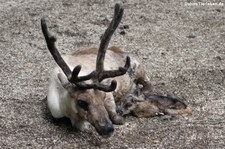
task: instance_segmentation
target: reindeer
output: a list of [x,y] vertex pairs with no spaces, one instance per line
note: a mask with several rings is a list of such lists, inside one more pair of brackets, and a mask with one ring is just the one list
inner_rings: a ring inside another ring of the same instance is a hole
[[[124,121],[123,117],[116,112],[116,103],[120,103],[130,92],[136,86],[143,86],[138,91],[141,95],[146,92],[150,92],[153,88],[143,68],[140,64],[134,57],[130,57],[127,53],[116,47],[112,47],[108,48],[109,43],[112,36],[121,21],[124,10],[118,3],[115,6],[113,19],[101,38],[101,40],[99,48],[87,48],[78,50],[69,55],[61,56],[55,45],[56,37],[52,36],[48,30],[46,22],[44,18],[41,19],[41,26],[49,51],[58,65],[53,71],[50,79],[50,83],[48,91],[47,100],[48,106],[53,117],[55,118],[68,117],[71,121],[72,125],[81,131],[87,129],[88,123],[95,127],[96,131],[103,137],[109,137],[114,133],[114,128],[113,124],[118,125],[122,125]],[[120,66],[125,63],[123,67]],[[93,70],[94,66],[96,70]]]
[[161,116],[167,118],[171,118],[174,116],[178,115],[187,116],[192,115],[192,110],[183,102],[178,98],[177,97],[169,96],[164,96],[156,95],[152,93],[146,93],[138,96],[133,93],[132,94],[128,94],[118,106],[117,104],[117,111],[120,115],[124,116],[128,115],[132,115],[140,118],[141,117],[147,118],[157,116]]

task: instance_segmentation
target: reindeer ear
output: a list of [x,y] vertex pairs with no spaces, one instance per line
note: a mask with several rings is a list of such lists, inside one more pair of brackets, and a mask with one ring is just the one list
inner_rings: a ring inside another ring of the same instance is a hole
[[72,84],[68,81],[67,77],[61,73],[59,73],[57,74],[59,81],[60,81],[62,86],[66,89],[68,90],[68,89],[72,88]]

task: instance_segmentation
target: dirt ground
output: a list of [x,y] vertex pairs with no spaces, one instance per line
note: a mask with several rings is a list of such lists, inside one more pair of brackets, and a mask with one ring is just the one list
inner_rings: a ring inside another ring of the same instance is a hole
[[[123,0],[119,1],[111,0],[44,0],[40,1],[28,0],[0,0],[0,79],[0,148],[113,148],[117,149],[134,148],[212,148],[225,148],[225,2],[216,0],[217,5],[209,5],[210,0],[198,3],[194,0],[175,1],[161,0]],[[55,120],[51,117],[46,105],[46,96],[50,71],[55,64],[47,49],[40,27],[40,18],[45,16],[52,32],[54,32],[58,39],[57,45],[61,53],[70,53],[80,47],[98,46],[100,37],[107,26],[113,13],[113,8],[116,1],[124,5],[125,13],[119,28],[114,35],[110,45],[115,45],[138,57],[145,66],[147,72],[155,87],[155,92],[162,95],[175,95],[183,98],[188,105],[193,109],[193,116],[186,118],[182,117],[171,120],[162,120],[158,118],[140,119],[133,117],[127,117],[125,125],[116,126],[115,135],[108,139],[103,139],[95,131],[79,132],[73,128],[67,119]]]

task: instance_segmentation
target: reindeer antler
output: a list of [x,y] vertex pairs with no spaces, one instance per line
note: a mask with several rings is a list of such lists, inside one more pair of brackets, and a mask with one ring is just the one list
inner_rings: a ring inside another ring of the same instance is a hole
[[[103,79],[110,78],[123,75],[125,74],[130,66],[130,58],[128,55],[126,58],[126,62],[124,67],[119,67],[119,69],[118,70],[114,70],[104,71],[104,64],[105,54],[109,43],[112,36],[119,24],[122,18],[123,14],[123,8],[118,4],[116,4],[115,7],[114,16],[109,26],[102,37],[97,57],[96,62],[96,70],[93,71],[89,74],[85,76],[78,77],[78,75],[81,69],[81,66],[79,65],[74,68],[72,72],[59,53],[55,45],[56,39],[56,38],[49,33],[47,27],[46,23],[44,18],[41,19],[41,25],[44,36],[49,50],[55,60],[59,66],[63,71],[67,77],[70,83],[74,83],[75,85],[81,89],[98,89],[106,92],[110,92],[116,89],[117,83],[115,80],[111,81],[111,85],[109,86],[101,84],[100,83]],[[81,81],[85,81],[88,80],[90,79],[94,80],[92,84],[87,84]]]
[[47,45],[48,48],[51,54],[52,55],[56,62],[63,71],[68,78],[69,78],[71,74],[71,70],[70,69],[63,59],[62,58],[55,45],[56,39],[57,41],[56,37],[52,36],[49,32],[47,28],[47,26],[46,22],[44,18],[42,18],[41,21],[41,25],[42,31],[44,35]]
[[112,20],[109,26],[106,30],[102,37],[101,38],[101,42],[99,48],[99,50],[96,61],[96,70],[99,74],[100,73],[104,70],[104,62],[106,50],[109,44],[110,40],[112,36],[119,24],[122,18],[123,14],[123,8],[121,8],[119,4],[116,4],[115,6],[114,15]]
[[111,38],[116,29],[121,21],[123,14],[124,9],[118,4],[115,5],[114,15],[112,20],[109,26],[106,30],[103,36],[102,37],[96,62],[96,70],[99,75],[98,80],[99,81],[101,82],[103,79],[108,78],[119,76],[125,74],[130,66],[130,58],[131,57],[127,56],[126,61],[126,63],[124,67],[119,67],[119,69],[118,70],[104,71],[104,62],[106,50],[110,41]]

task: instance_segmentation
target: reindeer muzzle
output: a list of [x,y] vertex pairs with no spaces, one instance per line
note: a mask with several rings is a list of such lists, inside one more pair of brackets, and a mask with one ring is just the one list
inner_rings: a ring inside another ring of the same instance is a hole
[[104,136],[102,137],[108,138],[108,137],[112,136],[112,135],[114,131],[114,127],[112,123],[110,122],[105,122],[104,125],[99,125],[95,127],[95,128],[99,135]]

